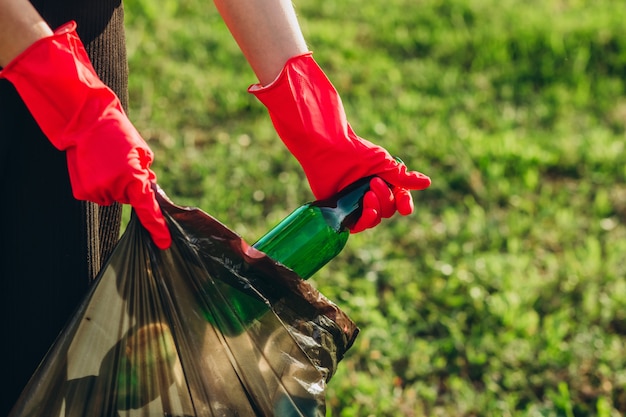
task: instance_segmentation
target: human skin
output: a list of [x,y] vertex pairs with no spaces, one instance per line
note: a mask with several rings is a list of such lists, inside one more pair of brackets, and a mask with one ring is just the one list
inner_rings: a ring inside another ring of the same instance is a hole
[[[288,59],[293,56],[306,52],[308,49],[298,23],[296,15],[290,0],[215,0],[215,4],[254,72],[262,85],[266,85],[275,79]],[[0,0],[0,66],[5,66],[33,43],[54,33],[28,0]]]
[[214,0],[216,6],[222,17],[256,75],[262,85],[267,85],[275,79],[289,58],[307,52],[308,49],[300,28],[291,0]]
[[39,39],[52,35],[53,33],[51,29],[28,0],[0,0],[0,66],[5,66],[33,43]]
[[[300,28],[294,8],[290,0],[214,0],[215,5],[258,79],[261,86],[267,86],[274,81],[281,72],[289,59],[308,52],[308,48]],[[5,66],[31,44],[41,38],[52,35],[52,30],[39,15],[28,0],[0,0],[0,66]],[[364,198],[365,209],[361,219],[352,231],[355,232],[376,226],[383,218],[390,217],[397,211],[404,215],[410,214],[413,210],[411,197],[408,189],[398,187],[399,193],[393,192],[383,184],[378,190],[374,187]]]
[[[262,85],[266,85],[275,79],[291,56],[306,52],[306,45],[299,27],[294,9],[289,0],[216,0],[215,3]],[[82,178],[77,175],[72,187],[75,197],[109,205],[112,201],[100,197],[114,195],[117,201],[131,204],[138,214],[145,213],[140,218],[162,249],[169,245],[169,234],[151,192],[129,194],[130,184],[137,184],[135,174],[145,175],[148,167],[143,165],[136,173],[131,164],[115,173],[109,172],[106,164],[98,169],[103,178],[118,178],[114,183],[98,184],[94,169]],[[28,0],[0,0],[0,67],[22,68],[36,67],[41,69],[41,62],[32,62],[43,57],[24,53],[28,48],[42,40],[51,38],[54,34],[52,29]],[[125,122],[125,132],[120,131],[116,138],[122,142],[114,157],[124,158],[122,147],[127,134],[134,130]],[[43,68],[52,75],[58,74],[53,65],[62,63],[61,55],[55,55]],[[82,149],[82,156],[98,141],[81,140],[75,147]],[[71,165],[68,158],[69,171],[84,173],[80,166],[80,159],[72,160]],[[42,107],[34,104],[46,102],[42,97],[35,97],[27,104],[30,109]],[[34,84],[26,81],[20,86],[15,86],[22,96],[25,86]],[[81,139],[88,139],[90,126],[81,126],[86,135],[81,135]],[[33,113],[39,124],[45,116],[43,112]],[[67,108],[65,112],[70,115],[81,109]],[[85,83],[76,82],[77,86],[86,87]],[[11,70],[7,68],[5,75],[11,74]],[[150,207],[150,211],[144,211],[145,207]],[[126,120],[126,116],[122,114],[121,119]],[[52,96],[60,97],[61,92]],[[35,93],[42,90],[34,88]],[[18,64],[11,67],[12,62]]]

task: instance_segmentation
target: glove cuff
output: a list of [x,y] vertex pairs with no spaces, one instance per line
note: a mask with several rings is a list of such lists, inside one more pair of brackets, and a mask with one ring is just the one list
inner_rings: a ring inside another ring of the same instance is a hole
[[[300,62],[304,62],[309,61],[309,59],[314,61],[312,57],[313,53],[311,50],[307,52],[293,56],[286,61],[284,66],[281,71],[274,80],[270,83],[264,86],[259,83],[254,84],[249,87],[248,92],[258,96],[272,89],[275,85],[279,84],[282,79],[288,76],[289,68],[293,66],[298,66]],[[318,65],[315,63],[316,67]]]
[[43,132],[57,149],[64,150],[76,144],[77,138],[84,134],[85,127],[90,125],[109,109],[123,112],[119,99],[97,76],[84,47],[76,31],[76,23],[71,21],[57,29],[52,36],[43,38],[35,42],[8,64],[0,73],[0,78],[4,78],[11,82]]
[[314,59],[311,51],[293,57],[287,60],[281,72],[273,82],[266,86],[255,84],[249,87],[248,91],[257,97],[267,108],[278,133],[292,153],[299,159],[300,145],[307,136],[307,148],[311,145],[311,141],[321,141],[323,145],[336,145],[336,143],[327,143],[329,137],[348,137],[351,129],[348,124],[341,99],[335,88]]
[[[343,105],[339,95],[334,87],[312,56],[312,52],[308,52],[289,59],[276,79],[267,86],[255,85],[250,86],[248,91],[257,97],[267,108],[277,133],[294,157],[298,160],[306,175],[314,195],[318,198],[326,198],[352,182],[347,178],[354,178],[341,170],[350,168],[340,166],[336,162],[341,159],[341,155],[353,154],[353,147],[360,147],[355,135],[347,121]],[[331,167],[335,172],[330,176],[327,171]]]

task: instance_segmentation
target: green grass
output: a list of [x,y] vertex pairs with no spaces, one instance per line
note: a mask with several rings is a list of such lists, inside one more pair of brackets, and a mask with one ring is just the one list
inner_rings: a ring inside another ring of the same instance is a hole
[[[303,29],[316,58],[342,95],[350,121],[358,134],[376,142],[434,179],[430,189],[414,194],[417,209],[413,216],[393,218],[375,229],[351,237],[342,254],[312,278],[314,285],[351,315],[363,331],[328,387],[328,416],[593,416],[606,417],[626,414],[626,153],[624,147],[626,131],[626,3],[604,0],[497,1],[493,0],[408,0],[320,2],[307,0],[295,2]],[[127,0],[126,4],[131,80],[131,117],[156,153],[155,169],[160,184],[175,202],[202,207],[252,242],[298,205],[312,198],[302,171],[278,139],[263,108],[245,89],[256,80],[211,3],[196,0],[172,1]]]

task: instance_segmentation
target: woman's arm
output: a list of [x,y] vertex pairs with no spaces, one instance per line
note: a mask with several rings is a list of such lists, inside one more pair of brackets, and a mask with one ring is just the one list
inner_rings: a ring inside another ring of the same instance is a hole
[[54,34],[51,29],[31,4],[28,0],[0,0],[0,66],[6,66],[11,60],[17,56],[37,40]]
[[153,184],[156,178],[150,167],[154,157],[151,150],[128,119],[117,96],[98,77],[77,34],[75,22],[69,22],[53,32],[27,0],[0,0],[0,64],[4,67],[0,73],[0,78],[10,81],[42,131],[56,148],[65,152],[72,191],[76,199],[92,201],[102,205],[109,205],[115,201],[132,205],[141,222],[148,230],[157,246],[164,249],[171,244],[170,233],[154,195]]
[[384,149],[357,136],[348,122],[339,94],[310,54],[299,25],[291,0],[214,0],[219,11],[260,82],[249,89],[267,108],[278,134],[287,147],[301,164],[316,198],[326,198],[359,179],[372,176],[371,188],[363,198],[363,214],[351,231],[358,232],[375,226],[384,218],[392,216],[396,211],[405,216],[413,211],[413,201],[409,190],[420,190],[430,186],[430,179],[417,171],[409,171]]
[[308,49],[300,28],[291,0],[214,0],[216,6],[222,17],[259,80],[262,85],[267,85],[275,79],[289,58],[307,52]]

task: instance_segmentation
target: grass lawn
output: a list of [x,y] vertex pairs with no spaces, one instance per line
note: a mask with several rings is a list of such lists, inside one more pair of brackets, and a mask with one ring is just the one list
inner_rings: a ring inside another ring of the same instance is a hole
[[[375,229],[351,237],[345,251],[312,278],[314,285],[348,312],[363,330],[328,387],[328,415],[345,417],[484,416],[616,416],[626,414],[626,149],[626,23],[626,3],[607,0],[389,0],[324,2],[300,0],[295,3],[306,38],[317,59],[342,95],[349,119],[358,134],[381,145],[433,179],[432,188],[413,194],[417,206],[413,216],[392,218]],[[276,136],[262,105],[245,90],[256,80],[210,1],[126,0],[127,31],[131,76],[131,118],[156,153],[155,169],[160,184],[175,202],[201,207],[252,242],[301,203],[313,199],[301,169]]]

